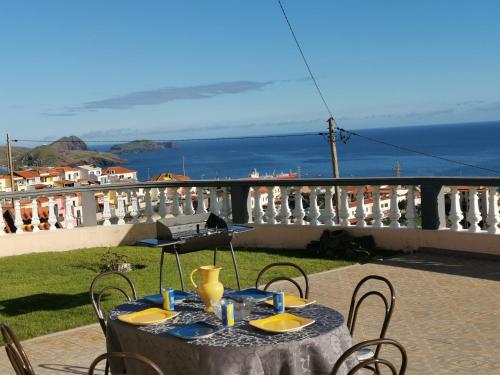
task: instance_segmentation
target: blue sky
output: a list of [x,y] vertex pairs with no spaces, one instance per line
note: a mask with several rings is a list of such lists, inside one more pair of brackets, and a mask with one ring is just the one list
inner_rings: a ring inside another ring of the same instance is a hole
[[[0,10],[0,131],[21,139],[52,139],[64,135],[75,134],[87,139],[127,139],[146,138],[173,139],[264,134],[322,130],[328,117],[307,74],[276,1],[270,0],[238,1],[64,1],[20,1],[2,2]],[[500,2],[483,0],[479,2],[454,0],[408,2],[396,1],[314,1],[282,0],[327,100],[341,127],[356,128],[499,120],[500,116],[500,28],[498,21]]]

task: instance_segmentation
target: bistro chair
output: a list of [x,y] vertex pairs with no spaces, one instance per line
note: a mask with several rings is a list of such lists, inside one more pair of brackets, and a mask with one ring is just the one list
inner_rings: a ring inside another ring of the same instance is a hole
[[404,375],[407,367],[407,353],[403,346],[398,342],[394,340],[386,338],[379,338],[358,343],[350,348],[345,352],[342,355],[335,364],[330,375],[337,375],[342,366],[348,359],[352,355],[366,348],[377,346],[377,353],[380,352],[380,348],[383,346],[392,346],[399,350],[401,357],[401,364],[399,370],[399,372],[393,362],[386,359],[378,357],[374,357],[361,360],[358,359],[358,363],[346,374],[351,375],[357,374],[358,371],[362,369],[368,369],[377,374],[380,374],[380,368],[386,367],[390,370],[392,375]]
[[0,324],[0,329],[5,345],[5,349],[8,357],[14,370],[17,375],[35,375],[33,368],[25,352],[23,347],[19,341],[14,333],[8,325],[4,324]]
[[303,292],[302,288],[298,282],[289,277],[283,276],[276,277],[272,279],[264,286],[264,290],[268,290],[269,286],[277,282],[282,281],[288,281],[295,285],[299,292],[300,298],[308,298],[309,294],[309,281],[307,275],[301,267],[294,263],[290,262],[278,262],[276,263],[272,263],[264,267],[260,272],[257,277],[255,285],[257,289],[260,284],[261,279],[266,272],[272,268],[279,267],[291,267],[297,269],[302,275],[305,281],[305,295]]
[[[385,336],[393,313],[395,302],[395,289],[389,280],[381,276],[375,275],[369,275],[362,279],[357,285],[353,293],[350,306],[347,325],[352,337],[353,336],[359,310],[362,303],[370,296],[377,296],[384,302],[384,317],[379,337],[382,340]],[[358,298],[358,293],[362,286],[370,280],[377,280],[385,283],[389,291],[390,296],[389,300],[381,291],[371,289]],[[358,360],[360,361],[375,357],[377,357],[379,347],[374,351],[367,347],[362,347],[364,348],[357,353]]]
[[[123,273],[118,271],[110,271],[101,273],[94,278],[91,284],[90,289],[90,296],[93,307],[103,332],[106,336],[106,321],[103,312],[101,308],[101,300],[103,295],[107,292],[111,290],[116,290],[122,293],[127,299],[129,301],[137,299],[136,289],[131,279]],[[108,285],[102,288],[97,295],[95,290],[98,281],[104,278],[108,278],[114,276],[114,275],[118,276],[126,280],[131,290],[132,294],[132,299],[122,287],[114,285]]]
[[108,353],[105,353],[99,356],[94,360],[90,366],[89,370],[88,375],[94,375],[95,368],[100,361],[106,360],[107,365],[114,358],[133,360],[141,363],[150,368],[155,375],[165,375],[158,365],[145,356],[139,354],[127,352],[112,352]]

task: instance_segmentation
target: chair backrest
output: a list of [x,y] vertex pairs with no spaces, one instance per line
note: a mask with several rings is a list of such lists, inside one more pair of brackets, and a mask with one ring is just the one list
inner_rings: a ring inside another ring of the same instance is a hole
[[385,345],[393,346],[399,350],[401,357],[401,364],[398,372],[394,363],[386,359],[378,357],[374,357],[361,361],[348,371],[346,375],[352,375],[357,374],[358,371],[362,369],[369,369],[375,373],[380,374],[380,367],[386,366],[391,371],[392,375],[404,375],[407,367],[407,353],[403,346],[398,342],[394,340],[386,338],[380,338],[378,339],[370,340],[358,343],[350,348],[345,352],[342,355],[335,364],[330,375],[337,375],[342,366],[348,359],[351,355],[355,355],[355,353],[364,348],[367,348],[375,346],[377,347],[376,351],[380,352],[381,347]]
[[303,292],[302,288],[299,283],[291,278],[283,276],[277,277],[272,279],[265,285],[264,290],[268,290],[269,286],[276,282],[281,281],[288,281],[295,285],[299,292],[301,298],[309,298],[309,281],[307,275],[301,267],[294,263],[288,262],[278,262],[276,263],[272,263],[264,267],[260,272],[257,277],[255,286],[258,288],[260,284],[260,281],[263,276],[269,269],[277,267],[292,267],[296,269],[301,273],[304,278],[305,282],[305,295]]
[[[377,296],[382,299],[385,309],[385,314],[379,338],[384,338],[394,309],[395,301],[395,289],[388,279],[377,275],[371,275],[362,279],[357,285],[353,293],[350,306],[347,324],[349,330],[352,336],[353,335],[359,309],[364,300],[371,296]],[[375,290],[368,291],[358,298],[358,292],[364,284],[371,280],[379,280],[386,284],[389,290],[390,296],[389,300],[382,292]]]
[[[103,295],[107,292],[111,290],[116,290],[122,293],[127,299],[129,301],[137,299],[136,289],[131,279],[127,276],[121,272],[117,271],[110,271],[101,273],[94,278],[91,284],[90,289],[90,295],[92,304],[104,334],[106,334],[106,321],[103,312],[101,308],[101,300]],[[96,296],[96,287],[99,280],[110,277],[116,275],[126,280],[126,281],[130,287],[132,294],[132,299],[129,295],[124,289],[119,286],[109,285],[102,288]]]
[[95,368],[99,362],[104,360],[109,361],[113,358],[117,358],[133,360],[137,361],[142,363],[151,369],[157,375],[165,375],[158,365],[156,364],[148,358],[142,355],[134,353],[126,352],[112,352],[108,353],[105,353],[99,356],[94,360],[90,366],[89,370],[88,375],[93,375]]
[[24,349],[14,333],[8,325],[4,324],[0,324],[0,329],[5,345],[5,350],[14,370],[17,375],[36,375],[25,352]]

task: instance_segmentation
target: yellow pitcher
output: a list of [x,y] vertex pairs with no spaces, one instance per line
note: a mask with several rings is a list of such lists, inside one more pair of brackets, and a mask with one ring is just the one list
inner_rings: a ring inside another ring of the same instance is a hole
[[[203,266],[195,269],[191,272],[190,277],[192,283],[195,289],[202,300],[205,304],[207,312],[213,312],[210,300],[218,301],[222,298],[224,290],[223,284],[219,280],[219,274],[221,267],[217,266]],[[196,271],[200,273],[202,280],[199,286],[193,281],[193,276]]]

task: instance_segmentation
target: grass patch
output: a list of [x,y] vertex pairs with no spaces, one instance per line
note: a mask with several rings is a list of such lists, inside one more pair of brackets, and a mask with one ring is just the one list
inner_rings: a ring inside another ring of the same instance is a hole
[[[89,286],[99,269],[99,259],[109,250],[126,255],[128,262],[139,266],[128,274],[135,283],[139,297],[158,292],[160,250],[146,247],[118,247],[114,248],[96,248],[53,253],[30,254],[0,258],[0,321],[11,325],[21,340],[97,322],[96,318],[90,303]],[[265,265],[274,262],[290,261],[298,264],[309,274],[352,264],[346,261],[312,258],[305,251],[267,250],[236,250],[240,273],[242,287],[253,286],[258,273]],[[207,250],[183,255],[181,259],[187,289],[192,289],[188,277],[191,270],[200,266],[211,264],[213,252]],[[237,287],[229,251],[218,251],[218,262],[223,268],[221,272],[221,282],[227,287]],[[166,254],[165,265],[165,285],[180,289],[180,283],[173,255]],[[116,294],[106,300],[105,305],[109,308],[120,302],[121,298]],[[293,277],[299,275],[295,272],[283,269],[279,274]]]

